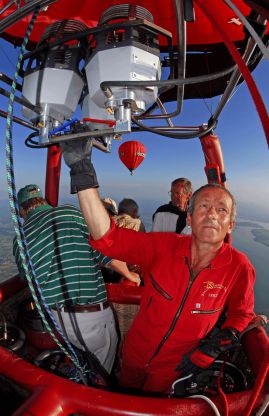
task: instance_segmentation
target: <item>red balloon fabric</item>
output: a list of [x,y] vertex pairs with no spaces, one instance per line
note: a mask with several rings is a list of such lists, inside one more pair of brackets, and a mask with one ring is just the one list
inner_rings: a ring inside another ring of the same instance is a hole
[[[88,0],[60,0],[41,10],[37,18],[36,23],[30,37],[30,44],[38,42],[46,27],[56,21],[63,19],[74,19],[79,20],[91,28],[96,26],[101,15],[108,8],[116,4],[130,3],[131,4],[138,4],[146,8],[154,16],[154,23],[172,33],[174,45],[176,45],[176,22],[174,4],[174,0],[127,0]],[[195,23],[191,22],[187,22],[187,33],[188,45],[207,44],[214,44],[224,41],[214,29],[203,12],[194,1],[195,19]],[[230,37],[234,42],[243,40],[244,36],[244,29],[242,24],[237,21],[235,14],[224,2],[220,1],[212,2],[215,9],[215,17],[223,29],[227,31]],[[13,43],[21,42],[24,37],[26,29],[30,20],[30,15],[22,19],[5,30],[4,35]],[[246,17],[250,11],[250,7],[245,4],[247,3],[267,3],[263,2],[244,0],[236,0],[236,5]],[[19,7],[14,3],[1,14],[2,19],[8,16]],[[8,0],[0,0],[0,9],[7,5]],[[165,44],[164,36],[160,36],[159,41],[161,45]],[[202,0],[206,7],[207,0]]]
[[146,155],[146,149],[143,143],[136,141],[126,141],[120,145],[119,150],[118,148],[119,157],[122,162],[130,171],[132,174],[132,171],[136,169],[143,161]]

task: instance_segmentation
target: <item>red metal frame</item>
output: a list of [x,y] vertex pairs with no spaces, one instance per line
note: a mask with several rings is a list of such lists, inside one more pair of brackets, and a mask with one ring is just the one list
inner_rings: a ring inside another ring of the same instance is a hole
[[[65,416],[75,413],[91,416],[158,416],[169,415],[208,416],[213,414],[208,404],[200,399],[169,399],[138,397],[102,390],[77,384],[49,373],[25,361],[12,352],[0,347],[0,374],[12,380],[28,391],[30,396],[12,416],[37,416],[44,415]],[[254,372],[259,376],[263,371],[265,361],[268,357],[269,345],[269,340],[263,328],[256,328],[246,333],[244,337],[244,347]],[[125,303],[139,304],[143,288],[135,286],[126,285],[122,284],[106,284],[110,302]],[[251,402],[253,395],[258,391],[251,390],[227,395],[230,416],[240,416],[244,414],[247,404]],[[215,397],[211,398],[222,414],[223,404],[221,397]],[[260,406],[265,398],[266,392],[262,392],[254,406]],[[11,295],[12,291],[7,290],[3,292],[5,300]],[[16,280],[18,281],[18,275],[14,278],[12,290],[15,290]],[[9,281],[0,285],[0,290],[9,285]]]
[[[208,416],[213,414],[208,404],[200,399],[169,399],[138,397],[116,393],[88,387],[74,383],[68,380],[61,378],[36,367],[20,358],[13,353],[0,347],[0,373],[11,379],[30,392],[30,396],[12,416],[20,416],[25,415],[38,416],[43,415],[66,416],[72,414],[82,414],[86,416],[159,416],[169,415]],[[227,396],[230,416],[240,416],[244,414],[244,409],[251,395],[251,391],[231,394]],[[213,401],[222,412],[222,399],[214,396]],[[264,396],[260,398],[259,403],[261,406]]]
[[45,197],[48,202],[54,207],[58,205],[59,191],[60,180],[61,164],[61,154],[62,154],[60,146],[56,145],[48,147],[47,158],[46,174],[45,191]]
[[27,286],[27,283],[20,278],[18,274],[0,284],[0,304],[6,299],[7,299],[21,290]]

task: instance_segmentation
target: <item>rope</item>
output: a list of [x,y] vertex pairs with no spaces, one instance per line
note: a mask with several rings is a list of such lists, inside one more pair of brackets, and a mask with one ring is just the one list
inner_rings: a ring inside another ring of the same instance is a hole
[[[15,182],[13,163],[13,142],[12,133],[13,109],[15,98],[16,85],[20,70],[24,53],[32,30],[37,17],[39,13],[40,7],[37,7],[34,12],[22,43],[14,76],[11,87],[8,107],[6,127],[6,165],[8,189],[10,208],[20,255],[22,266],[24,272],[33,298],[39,313],[46,328],[55,342],[81,372],[82,380],[85,371],[80,364],[77,356],[69,341],[62,332],[49,307],[47,306],[44,298],[32,264],[28,250],[23,228],[22,221],[20,217]],[[48,314],[56,328],[71,351],[73,355],[70,355],[66,348],[59,341],[51,329],[43,311],[33,285],[33,281],[35,283],[39,296]]]

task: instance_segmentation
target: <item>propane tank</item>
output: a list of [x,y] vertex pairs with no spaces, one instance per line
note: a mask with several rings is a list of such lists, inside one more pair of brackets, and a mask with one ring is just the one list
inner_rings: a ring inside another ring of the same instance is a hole
[[[120,4],[109,8],[104,12],[99,21],[98,26],[103,29],[94,35],[95,48],[88,51],[89,55],[85,62],[85,71],[87,80],[88,94],[83,103],[82,107],[83,115],[96,120],[116,120],[114,131],[131,131],[131,116],[140,114],[145,111],[146,106],[156,101],[158,91],[156,87],[111,87],[111,94],[109,98],[105,96],[99,85],[104,81],[143,81],[158,80],[160,76],[160,53],[157,34],[149,30],[145,25],[135,26],[130,25],[136,19],[141,19],[153,23],[153,17],[150,12],[141,6],[128,4]],[[103,128],[102,123],[93,122],[91,126],[92,130]],[[116,20],[120,21],[117,28]],[[125,27],[121,24],[126,21]]]
[[[79,67],[79,63],[84,55],[85,45],[87,42],[86,37],[82,42],[74,41],[50,47],[51,42],[62,38],[75,32],[84,32],[88,27],[79,21],[71,20],[60,20],[47,27],[37,47],[37,53],[30,58],[27,65],[24,76],[22,94],[24,99],[33,105],[40,107],[41,111],[39,115],[25,107],[22,108],[23,115],[32,121],[34,125],[39,128],[40,143],[48,143],[50,131],[59,126],[66,120],[70,119],[78,104],[84,85],[84,79]],[[39,48],[45,45],[45,49]]]

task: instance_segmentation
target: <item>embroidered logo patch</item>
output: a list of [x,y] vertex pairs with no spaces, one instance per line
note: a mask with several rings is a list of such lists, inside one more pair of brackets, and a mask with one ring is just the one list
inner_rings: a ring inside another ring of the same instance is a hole
[[[206,281],[204,282],[203,283],[204,287],[204,291],[202,292],[201,296],[203,296],[210,290],[218,289],[221,290],[221,289],[225,291],[223,292],[226,292],[227,288],[224,286],[220,284],[217,284],[211,281]],[[210,297],[217,297],[218,294],[209,294]]]
[[243,25],[242,24],[242,23],[239,18],[236,18],[235,17],[231,18],[228,22],[229,24],[233,24],[239,26]]

